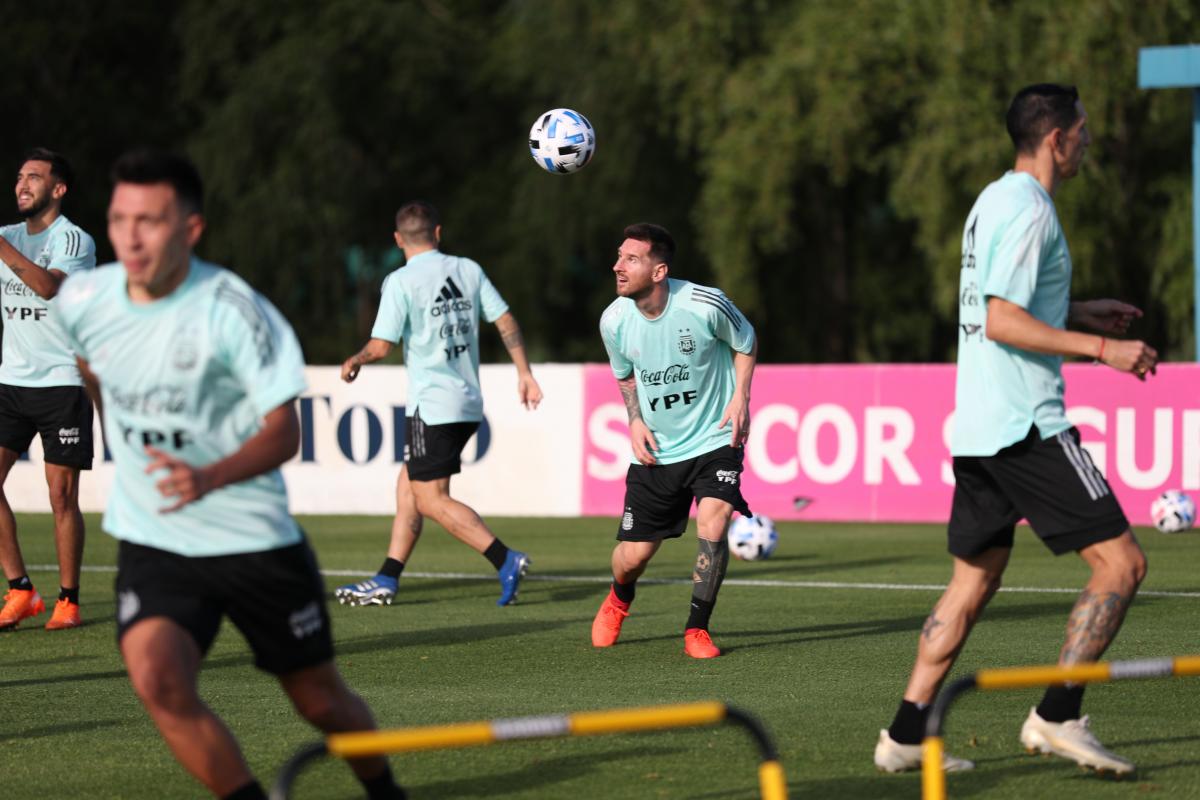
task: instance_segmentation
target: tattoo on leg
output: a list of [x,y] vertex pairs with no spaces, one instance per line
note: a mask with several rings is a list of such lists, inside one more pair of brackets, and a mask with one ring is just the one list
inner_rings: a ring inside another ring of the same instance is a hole
[[939,626],[943,626],[945,623],[937,619],[934,613],[931,613],[926,620],[922,629],[922,637],[926,639],[931,639],[935,631]]
[[1100,657],[1114,638],[1122,623],[1132,597],[1113,592],[1095,594],[1085,589],[1081,594],[1068,619],[1066,641],[1060,655],[1060,663],[1067,664],[1094,661]]

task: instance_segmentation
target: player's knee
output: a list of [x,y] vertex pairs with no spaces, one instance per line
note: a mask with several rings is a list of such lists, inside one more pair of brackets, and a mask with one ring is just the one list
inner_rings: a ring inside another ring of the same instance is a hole
[[48,488],[49,502],[52,512],[57,515],[69,513],[74,510],[75,502],[75,494],[71,487],[65,482],[52,482]]
[[149,662],[144,662],[139,667],[130,671],[130,680],[136,694],[149,709],[179,714],[191,711],[200,701],[194,685],[185,677],[174,671]]
[[319,689],[307,691],[292,699],[297,710],[312,726],[324,731],[338,730],[342,727],[338,723],[343,708],[348,707],[347,698],[328,688],[322,687]]
[[1124,573],[1125,581],[1134,588],[1138,587],[1144,580],[1148,571],[1148,562],[1143,552],[1139,549],[1135,549],[1126,560],[1126,563],[1122,565]]

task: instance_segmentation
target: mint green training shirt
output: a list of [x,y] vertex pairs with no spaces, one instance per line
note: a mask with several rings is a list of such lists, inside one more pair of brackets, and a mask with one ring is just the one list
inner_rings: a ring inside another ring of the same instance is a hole
[[370,337],[396,343],[403,339],[403,353],[408,379],[407,416],[419,415],[426,424],[437,425],[458,422],[477,422],[483,420],[483,401],[479,381],[479,318],[494,322],[509,308],[477,262],[432,250],[418,254],[385,278],[378,314]]
[[955,416],[951,436],[951,453],[956,456],[989,456],[1025,438],[1034,424],[1043,440],[1069,428],[1063,400],[1062,357],[1016,349],[986,338],[987,299],[994,296],[1020,306],[1037,319],[1055,328],[1065,328],[1070,301],[1071,258],[1052,198],[1031,174],[1011,171],[984,189],[968,216],[963,237],[963,258],[961,270]]
[[[3,344],[0,359],[0,384],[27,387],[83,386],[74,356],[56,319],[55,303],[38,297],[5,263],[0,262],[0,292],[3,298]],[[95,247],[93,238],[61,214],[41,233],[30,235],[24,222],[0,228],[0,234],[23,255],[42,269],[61,271],[68,275],[95,267]]]
[[654,319],[645,318],[631,298],[620,297],[613,301],[601,316],[600,330],[614,376],[621,380],[633,373],[636,377],[640,410],[660,449],[656,455],[657,464],[676,463],[707,453],[731,442],[732,426],[717,427],[737,385],[732,352],[751,353],[756,335],[748,320],[720,290],[669,278],[669,297],[664,311]]
[[172,513],[159,512],[175,501],[162,496],[156,487],[164,472],[144,473],[151,458],[145,451],[146,443],[194,466],[208,465],[231,455],[260,430],[263,417],[305,391],[304,363],[299,343],[284,316],[236,274],[193,257],[186,280],[168,296],[147,304],[133,304],[128,295],[125,269],[119,262],[68,278],[57,299],[65,332],[101,383],[105,439],[115,461],[115,476],[102,525],[115,538],[188,556],[215,556],[270,550],[300,542],[303,534],[288,512],[286,486],[278,469],[216,490]]

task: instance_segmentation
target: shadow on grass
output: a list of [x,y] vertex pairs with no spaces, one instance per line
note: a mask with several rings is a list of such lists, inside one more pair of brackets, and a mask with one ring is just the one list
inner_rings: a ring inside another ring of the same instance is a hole
[[[715,634],[723,653],[728,654],[738,650],[818,641],[848,639],[905,632],[912,632],[915,639],[927,617],[909,616],[894,619],[857,621],[762,630],[723,630],[718,627]],[[1069,604],[1056,602],[1004,605],[989,609],[981,620],[982,625],[989,620],[1021,620],[1060,615],[1065,619],[1070,609]],[[678,633],[668,635],[633,638],[623,638],[625,642],[645,642],[678,638]],[[764,640],[737,644],[738,639],[760,638]],[[725,645],[726,641],[734,641],[733,645]]]
[[[837,572],[883,566],[890,566],[914,560],[917,556],[903,555],[885,558],[876,558],[841,561],[828,561],[816,560],[815,556],[800,556],[773,557],[766,562],[754,562],[755,566],[738,568],[736,576],[731,573],[730,577],[750,579],[771,576],[796,576],[816,573]],[[775,568],[773,565],[800,560],[811,562],[803,565],[786,565]]]
[[598,781],[611,774],[614,764],[619,764],[621,758],[652,756],[670,757],[686,752],[687,748],[643,747],[632,747],[621,750],[599,753],[574,755],[548,759],[537,759],[505,772],[404,786],[415,800],[422,798],[497,797],[513,796],[519,797],[540,789],[591,774]]
[[129,720],[110,719],[98,720],[84,720],[80,719],[65,723],[50,725],[28,729],[23,729],[7,732],[0,732],[0,745],[11,742],[63,735],[76,735],[80,733],[125,725]]

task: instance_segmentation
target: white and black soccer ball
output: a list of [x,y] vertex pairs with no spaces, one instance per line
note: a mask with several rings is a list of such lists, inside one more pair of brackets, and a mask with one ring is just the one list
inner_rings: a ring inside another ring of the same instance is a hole
[[539,115],[531,127],[529,138],[530,151],[535,162],[546,171],[555,174],[570,174],[580,170],[589,163],[596,149],[595,131],[585,116],[571,109],[556,108]]
[[1177,490],[1169,490],[1164,492],[1151,503],[1151,517],[1156,528],[1162,533],[1179,533],[1191,528],[1196,519],[1196,507],[1194,502],[1187,494]]
[[778,536],[773,521],[760,513],[752,517],[738,516],[731,524],[728,535],[729,548],[732,554],[740,560],[751,561],[767,559],[773,554],[778,544]]

